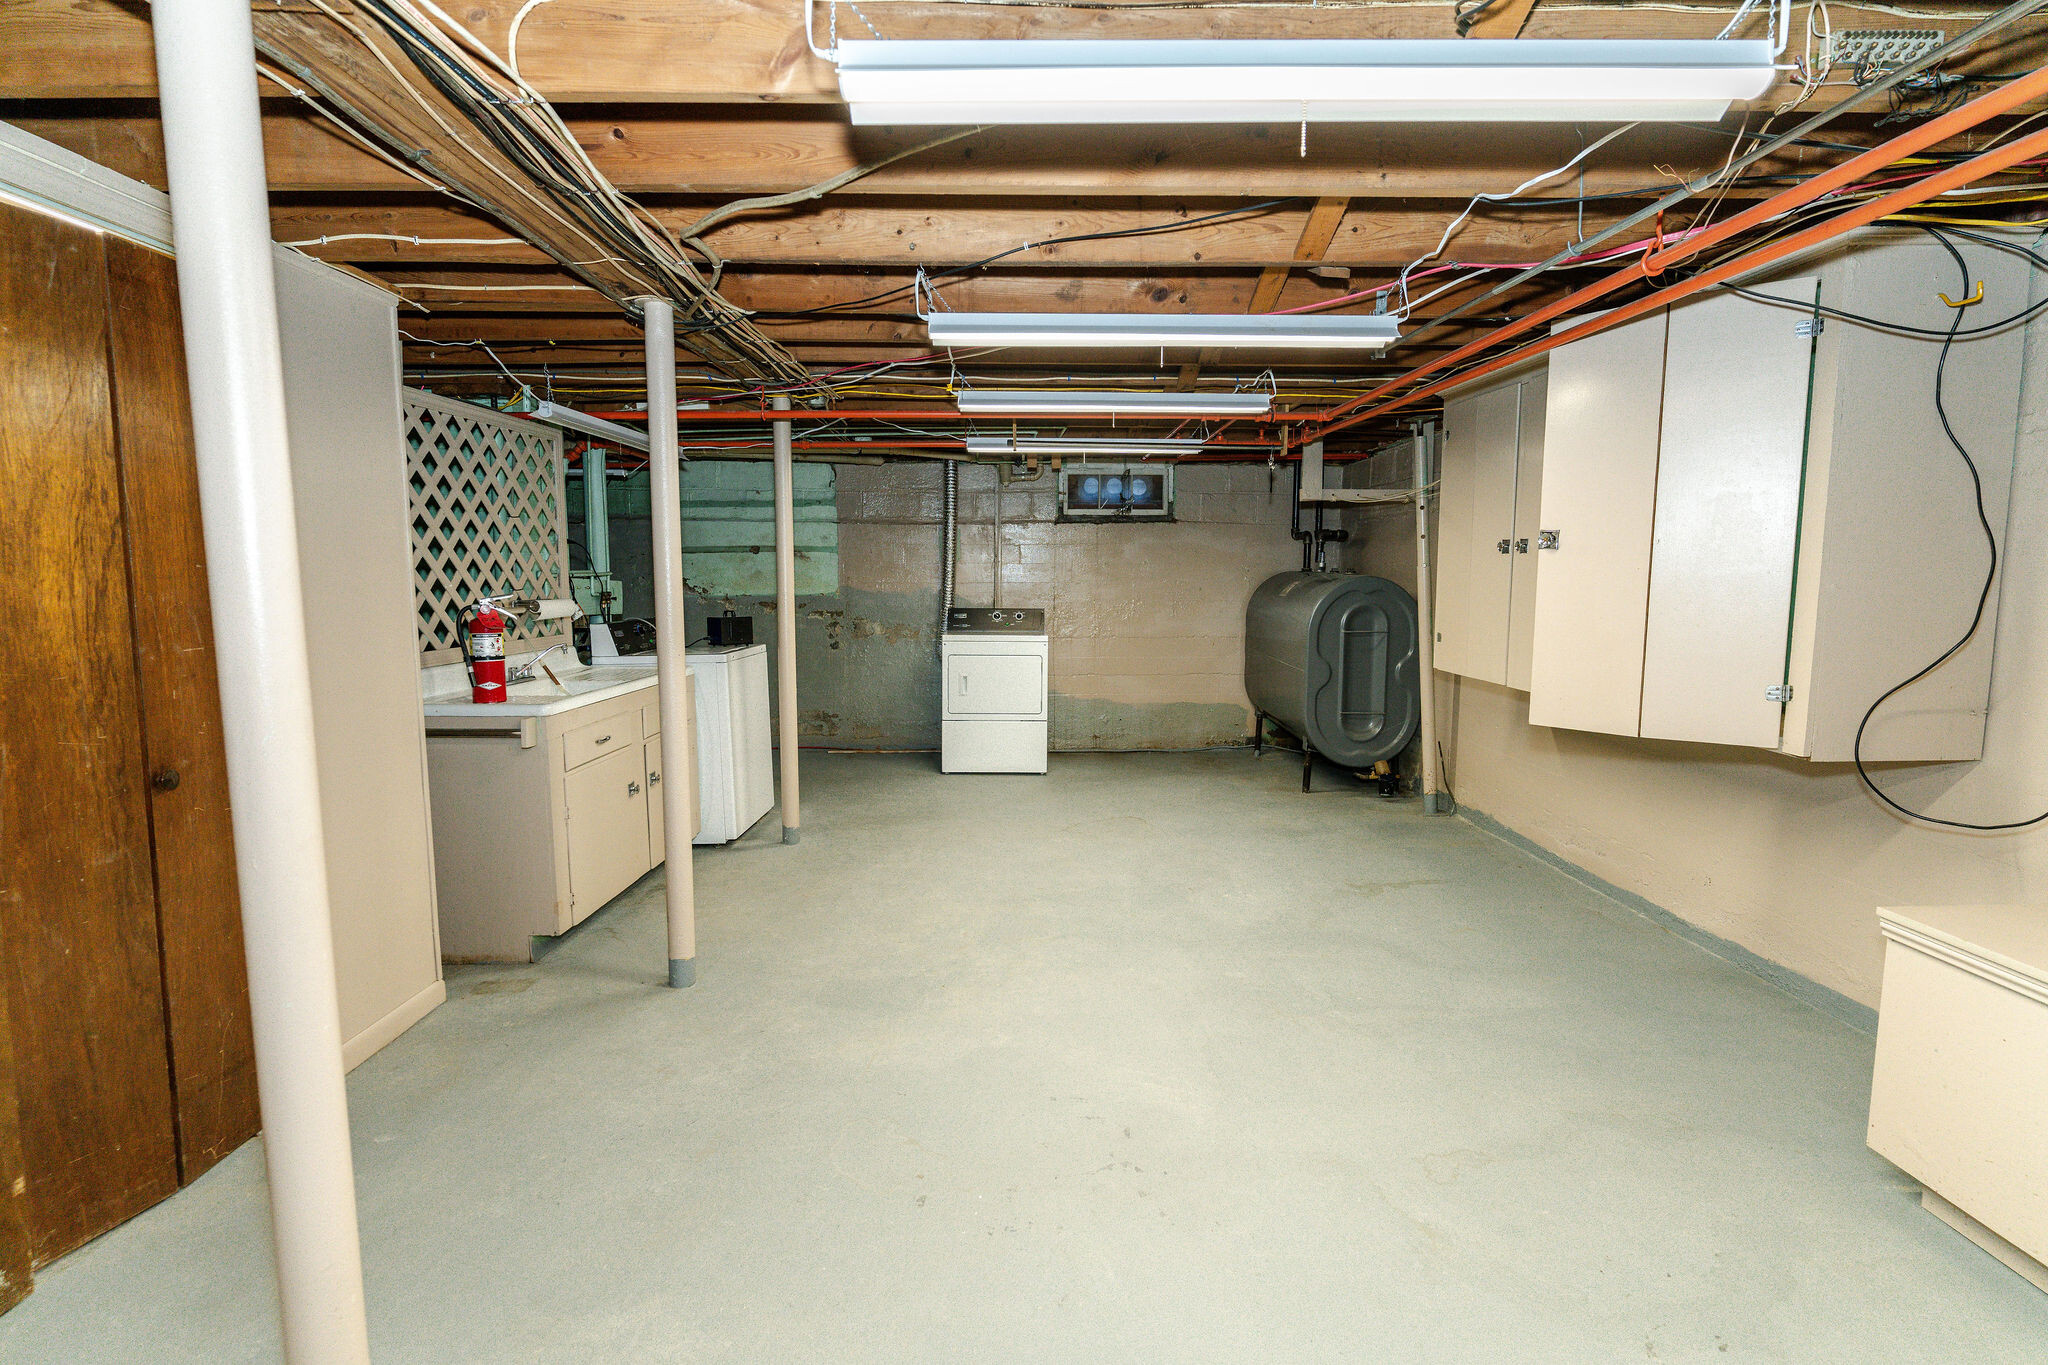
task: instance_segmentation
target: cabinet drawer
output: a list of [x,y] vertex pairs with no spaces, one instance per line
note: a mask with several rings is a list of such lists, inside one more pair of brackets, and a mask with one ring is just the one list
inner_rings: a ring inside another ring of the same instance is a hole
[[571,770],[610,753],[634,747],[641,737],[639,712],[629,712],[603,720],[590,723],[564,734],[563,745],[565,769]]

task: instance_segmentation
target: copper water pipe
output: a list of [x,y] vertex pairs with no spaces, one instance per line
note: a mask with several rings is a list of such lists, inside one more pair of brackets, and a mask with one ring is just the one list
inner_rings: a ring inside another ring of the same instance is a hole
[[[1638,258],[1615,272],[1478,339],[1421,364],[1405,374],[1323,413],[1326,423],[1312,434],[1317,439],[1388,411],[1421,395],[1413,394],[1399,403],[1381,405],[1343,421],[1335,421],[1424,376],[1454,365],[1506,340],[1574,311],[1626,285],[1652,278],[1668,267],[1856,181],[1866,175],[2048,93],[2048,67],[2043,67],[1754,205],[1681,242]],[[2005,159],[1965,178],[1976,179],[2027,157]],[[1998,153],[1989,153],[1963,165],[1976,166]],[[1933,177],[1881,201],[1930,184]],[[2032,137],[2010,146],[2034,145]],[[1905,202],[1917,203],[1933,190]]]

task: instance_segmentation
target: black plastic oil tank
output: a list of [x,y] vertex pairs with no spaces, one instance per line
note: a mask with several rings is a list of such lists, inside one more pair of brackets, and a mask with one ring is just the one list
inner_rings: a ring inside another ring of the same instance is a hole
[[1399,585],[1373,576],[1331,573],[1284,573],[1265,580],[1254,592],[1247,607],[1245,685],[1253,706],[1325,758],[1358,769],[1395,756],[1410,742],[1420,722],[1415,599]]

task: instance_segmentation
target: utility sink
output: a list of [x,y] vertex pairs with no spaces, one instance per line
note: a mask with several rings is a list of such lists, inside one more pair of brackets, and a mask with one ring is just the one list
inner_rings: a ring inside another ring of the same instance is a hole
[[468,685],[423,697],[423,711],[428,718],[483,717],[529,718],[548,715],[658,685],[653,660],[641,665],[610,665],[589,668],[570,661],[566,666],[550,658],[544,666],[552,668],[560,686],[543,674],[534,680],[508,685],[506,702],[498,703],[477,703],[471,700]]

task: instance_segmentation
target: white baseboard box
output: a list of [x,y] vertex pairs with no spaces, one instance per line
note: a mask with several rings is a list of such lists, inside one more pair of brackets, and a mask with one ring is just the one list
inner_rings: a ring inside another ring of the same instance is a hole
[[1878,912],[1886,953],[1868,1136],[1869,1146],[1923,1184],[1925,1207],[2031,1282],[2048,1291],[2048,1084],[2048,905],[1978,905],[1882,909]]

